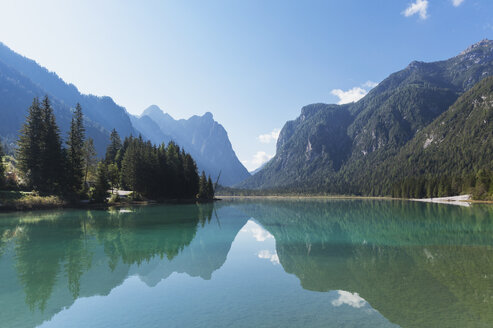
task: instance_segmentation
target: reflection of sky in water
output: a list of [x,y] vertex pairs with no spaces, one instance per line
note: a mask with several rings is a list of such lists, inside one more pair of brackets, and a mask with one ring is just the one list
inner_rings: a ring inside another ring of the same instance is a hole
[[[255,241],[262,243],[267,241],[274,240],[274,237],[267,231],[254,221],[250,219],[240,231],[240,235],[241,234],[251,235]],[[256,253],[259,259],[265,259],[269,261],[274,264],[279,264],[279,258],[275,249],[275,244],[269,243],[264,244],[271,246],[271,249],[262,249]]]
[[352,293],[345,291],[339,290],[338,292],[337,290],[338,298],[332,301],[332,305],[336,306],[346,305],[350,306],[354,308],[360,308],[364,307],[367,303],[364,299],[359,296],[358,293]]
[[[241,229],[230,231],[236,235],[230,249],[228,244],[221,246],[221,235],[228,231],[228,221],[226,217],[218,224],[212,223],[198,228],[193,241],[182,250],[174,259],[168,260],[157,257],[141,264],[132,266],[131,273],[120,285],[113,288],[108,295],[99,295],[78,298],[70,307],[63,309],[39,327],[246,327],[298,327],[302,326],[347,327],[394,327],[357,294],[345,291],[315,292],[303,289],[297,276],[285,272],[276,250],[276,242],[273,236],[254,220],[248,220]],[[160,269],[155,263],[171,267],[187,261],[197,267],[211,260],[196,261],[196,256],[210,256],[211,259],[225,256],[225,262],[214,270],[209,280],[198,276],[192,277],[186,269],[177,270],[153,285],[146,282]],[[199,253],[200,249],[210,246],[205,253]]]
[[242,233],[251,233],[253,237],[256,241],[261,242],[265,241],[268,239],[272,239],[274,238],[269,232],[264,229],[259,225],[252,220],[249,220],[245,226],[239,231]]
[[211,205],[155,206],[106,211],[83,211],[77,210],[8,214],[0,215],[0,327],[167,327],[391,327],[393,322],[405,327],[491,327],[491,283],[492,207],[474,206],[467,208],[399,201],[314,201],[236,202]]

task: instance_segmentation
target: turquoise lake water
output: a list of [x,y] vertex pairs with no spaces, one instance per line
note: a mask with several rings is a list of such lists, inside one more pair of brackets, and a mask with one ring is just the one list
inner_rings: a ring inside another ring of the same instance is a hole
[[67,210],[0,214],[0,327],[327,327],[493,327],[493,206],[477,205],[466,207],[398,201],[350,200],[234,200],[205,205],[165,205],[106,210]]

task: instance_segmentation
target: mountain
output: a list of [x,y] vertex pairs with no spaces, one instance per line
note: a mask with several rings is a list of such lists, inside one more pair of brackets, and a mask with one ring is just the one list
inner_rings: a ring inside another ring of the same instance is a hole
[[[356,293],[386,318],[400,327],[466,327],[469,321],[480,327],[493,319],[490,302],[483,301],[491,294],[489,290],[491,282],[478,272],[490,272],[493,265],[488,248],[493,239],[480,222],[490,219],[492,212],[488,207],[465,208],[457,206],[440,206],[415,202],[386,202],[367,200],[330,201],[330,205],[323,201],[310,201],[274,200],[261,203],[247,200],[235,202],[236,208],[248,217],[252,217],[274,237],[279,261],[286,273],[296,275],[303,289],[320,292],[340,290]],[[467,314],[461,318],[453,315],[458,313]],[[437,311],[430,313],[430,307]]]
[[[384,163],[393,166],[403,158],[397,155],[407,144],[411,144],[416,136],[453,105],[462,94],[486,77],[493,75],[493,41],[484,40],[468,48],[458,56],[443,61],[428,63],[414,61],[404,69],[389,76],[358,102],[345,105],[316,104],[305,106],[297,119],[286,123],[281,132],[277,144],[276,156],[261,171],[237,186],[243,188],[266,189],[283,188],[298,191],[357,194],[390,194],[390,190],[384,186],[383,181],[390,182],[386,171],[377,169]],[[463,137],[467,139],[475,137],[468,132]],[[446,151],[456,154],[455,149],[449,147]],[[443,128],[448,129],[453,122],[448,122]],[[429,173],[425,166],[420,174]],[[403,169],[401,176],[411,173]]]
[[140,117],[133,117],[132,121],[137,130],[145,137],[155,143],[168,142],[170,139],[174,141],[192,155],[196,161],[200,171],[204,170],[208,174],[210,174],[214,181],[220,176],[219,184],[229,186],[240,182],[251,176],[238,159],[234,151],[230,142],[226,131],[222,125],[215,121],[212,114],[208,112],[201,116],[193,116],[188,119],[184,119],[176,120],[168,114],[163,112],[158,106],[153,105],[146,109]]
[[249,171],[250,175],[252,175],[256,174],[256,173],[261,171],[267,163],[266,161],[265,163],[261,165],[261,166],[257,168],[252,171]]
[[81,104],[85,120],[86,134],[93,139],[99,156],[104,156],[106,148],[109,143],[109,132],[115,128],[122,138],[140,133],[147,139],[156,144],[173,140],[193,156],[200,168],[216,179],[221,171],[220,184],[231,185],[239,182],[251,176],[236,157],[224,128],[214,120],[210,112],[201,117],[194,116],[187,120],[175,120],[156,106],[150,106],[141,117],[131,116],[125,109],[114,102],[112,98],[81,94],[73,84],[68,84],[55,74],[31,60],[16,53],[0,42],[0,137],[10,143],[15,143],[28,111],[34,97],[43,97],[48,94],[53,106],[56,118],[64,139],[66,138],[72,116],[72,110],[77,103]]
[[34,97],[41,97],[48,95],[53,105],[57,121],[62,131],[62,136],[65,137],[70,125],[71,115],[71,110],[77,103],[81,104],[86,121],[87,134],[94,139],[96,148],[101,156],[109,142],[109,131],[115,128],[121,136],[128,136],[136,133],[125,109],[117,104],[109,97],[101,97],[81,94],[73,84],[68,84],[54,73],[41,66],[34,61],[16,53],[0,42],[0,119],[0,136],[11,140],[15,140],[27,114],[28,109]]
[[154,144],[160,144],[163,142],[167,143],[173,139],[172,137],[163,133],[157,123],[148,116],[138,116],[130,115],[131,122],[137,131],[144,136]]
[[[233,241],[249,218],[229,207],[215,209],[212,204],[199,205],[190,204],[181,206],[180,211],[158,208],[137,208],[130,212],[122,213],[117,211],[109,212],[100,211],[72,213],[38,213],[37,217],[28,222],[19,222],[19,226],[27,233],[23,237],[9,233],[9,225],[0,226],[0,234],[7,237],[0,239],[0,272],[3,278],[0,284],[0,303],[4,306],[0,314],[2,327],[38,327],[64,309],[70,308],[78,298],[100,297],[108,295],[130,277],[136,278],[150,288],[167,279],[175,272],[207,280],[225,263]],[[2,220],[18,220],[20,216],[12,215],[8,218],[3,215]],[[152,234],[141,234],[145,229],[152,229]],[[18,242],[22,244],[23,249],[13,247]],[[50,239],[45,240],[47,229]],[[55,252],[46,252],[47,247]],[[217,217],[212,220],[213,212]]]
[[[409,177],[421,177],[424,173],[434,176],[445,176],[449,178],[461,176],[465,172],[479,172],[483,170],[492,171],[493,165],[493,77],[487,77],[478,83],[471,89],[463,94],[447,111],[442,114],[424,129],[418,132],[413,139],[400,149],[397,155],[384,161],[376,168],[375,173],[381,175],[386,174],[388,178],[400,184]],[[419,197],[425,193],[424,186],[425,181],[421,181],[415,188],[420,189],[415,197]],[[442,188],[448,188],[449,183],[442,182]],[[399,190],[386,190],[397,195]],[[452,190],[442,190],[442,193],[449,194]],[[440,180],[437,187],[440,188]],[[453,182],[452,185],[459,183]]]

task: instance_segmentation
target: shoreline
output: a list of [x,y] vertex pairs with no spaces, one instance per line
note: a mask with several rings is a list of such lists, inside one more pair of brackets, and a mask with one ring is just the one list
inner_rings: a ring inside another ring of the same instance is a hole
[[387,196],[360,196],[338,195],[325,196],[315,195],[268,195],[264,196],[252,195],[239,196],[233,195],[218,195],[212,200],[207,201],[194,199],[183,199],[151,200],[139,201],[121,202],[108,204],[86,203],[85,202],[73,203],[63,201],[55,203],[43,204],[0,204],[0,213],[24,212],[35,211],[65,209],[77,209],[104,210],[110,208],[119,208],[129,206],[141,206],[167,204],[175,204],[212,203],[217,201],[240,200],[244,199],[257,200],[358,200],[376,200],[399,201],[408,201],[430,203],[469,207],[473,204],[493,204],[493,201],[485,200],[473,200],[470,195],[465,195],[430,198],[395,198]]
[[408,200],[403,198],[394,198],[386,196],[348,196],[344,195],[332,196],[303,195],[268,195],[264,196],[252,195],[241,196],[231,195],[219,195],[216,197],[222,200],[233,199],[363,199],[386,200]]
[[145,206],[152,205],[175,204],[192,204],[197,203],[202,204],[211,203],[220,199],[215,198],[214,200],[208,201],[193,199],[173,199],[156,201],[152,200],[141,201],[121,202],[108,204],[96,203],[72,203],[66,202],[59,204],[45,204],[41,205],[37,204],[31,205],[27,205],[23,204],[19,205],[6,205],[0,204],[0,213],[6,213],[25,212],[49,210],[68,209],[78,209],[101,210],[105,210],[111,208],[118,208],[130,206]]
[[[475,200],[470,197],[470,195],[464,195],[443,197],[425,198],[397,198],[386,196],[350,196],[346,195],[328,196],[306,195],[300,195],[296,196],[292,195],[270,195],[266,196],[250,195],[241,196],[231,195],[218,195],[217,197],[224,200],[245,199],[270,199],[274,200],[291,199],[309,199],[346,200],[387,200],[410,201],[430,203],[452,205],[470,206],[472,204],[493,204],[493,200]],[[461,199],[466,196],[470,198],[467,199]]]

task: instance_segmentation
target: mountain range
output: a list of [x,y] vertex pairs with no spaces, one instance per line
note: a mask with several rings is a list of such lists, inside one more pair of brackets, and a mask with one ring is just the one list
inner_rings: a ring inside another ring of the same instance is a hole
[[342,105],[314,104],[303,107],[297,120],[287,122],[281,131],[277,144],[276,154],[258,173],[236,186],[241,188],[260,189],[287,189],[297,191],[374,195],[388,195],[407,178],[425,178],[437,173],[452,176],[476,173],[480,169],[491,169],[493,157],[491,150],[491,119],[492,79],[485,79],[493,74],[493,41],[483,40],[454,57],[447,60],[429,63],[413,61],[404,69],[391,75],[380,83],[358,102]]
[[155,143],[172,140],[181,146],[185,151],[189,152],[196,161],[199,169],[208,172],[215,181],[218,177],[221,184],[227,186],[231,186],[244,180],[250,176],[246,169],[237,158],[230,142],[226,131],[223,126],[214,120],[212,113],[208,112],[201,116],[193,116],[188,119],[182,119],[176,120],[167,113],[163,112],[158,106],[152,105],[143,111],[141,117],[131,116],[132,122],[138,131],[148,139]]
[[221,171],[220,184],[231,185],[239,182],[250,176],[244,166],[240,163],[233,150],[227,134],[223,127],[213,120],[212,114],[208,113],[201,117],[194,116],[187,120],[175,120],[155,106],[151,106],[141,117],[135,117],[128,113],[125,108],[116,104],[112,98],[81,94],[73,84],[67,84],[55,73],[49,71],[32,60],[16,53],[0,42],[0,137],[8,144],[15,145],[18,135],[34,97],[42,97],[48,95],[52,104],[58,124],[65,140],[70,126],[72,111],[76,104],[80,103],[83,109],[87,137],[93,138],[96,150],[99,156],[104,156],[109,140],[110,131],[115,129],[122,138],[133,135],[141,135],[156,144],[173,140],[180,146],[190,152],[196,161],[200,170],[204,170],[216,180]]

